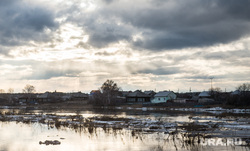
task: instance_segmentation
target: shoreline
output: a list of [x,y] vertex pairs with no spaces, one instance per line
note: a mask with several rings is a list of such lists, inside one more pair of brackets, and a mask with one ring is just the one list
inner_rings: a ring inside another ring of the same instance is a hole
[[75,101],[73,102],[69,101],[67,102],[53,103],[49,103],[34,105],[0,105],[0,109],[10,109],[31,110],[52,110],[50,111],[57,110],[61,110],[74,111],[74,112],[78,111],[103,110],[124,111],[130,111],[153,112],[184,112],[182,113],[189,112],[199,112],[204,113],[221,114],[225,113],[240,114],[249,114],[250,116],[250,108],[246,107],[247,108],[232,108],[232,106],[229,106],[223,107],[223,105],[208,105],[200,106],[196,107],[188,105],[186,106],[178,106],[178,104],[167,106],[165,104],[161,106],[160,105],[130,104],[121,104],[114,106],[96,106],[91,104],[87,104],[83,102],[79,101]]

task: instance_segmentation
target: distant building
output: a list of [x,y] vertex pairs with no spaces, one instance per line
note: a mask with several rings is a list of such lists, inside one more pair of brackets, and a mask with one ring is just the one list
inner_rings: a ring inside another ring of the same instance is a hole
[[202,92],[198,95],[200,99],[201,98],[208,98],[212,96],[208,93],[210,92],[204,91]]
[[48,92],[44,92],[46,93],[38,94],[37,97],[38,102],[42,103],[43,102],[50,102],[51,101],[50,98],[50,93]]
[[23,94],[19,96],[17,101],[18,101],[19,104],[33,104],[37,103],[37,96],[34,94],[24,94],[26,93]]
[[131,91],[119,91],[119,96],[123,97],[127,97],[129,93],[133,92]]
[[137,91],[131,92],[129,93],[126,98],[126,102],[150,102],[150,98],[152,97],[144,93],[139,90],[135,90]]
[[150,103],[166,103],[166,102],[171,100],[175,100],[177,96],[176,95],[173,91],[163,91],[159,92],[154,95],[154,99],[150,101],[152,102]]
[[75,93],[70,93],[70,96],[71,100],[78,101],[84,101],[88,100],[89,97],[88,94],[83,93],[79,92]]
[[235,91],[230,94],[232,95],[240,95],[240,91],[239,90],[235,90]]
[[213,102],[214,100],[209,93],[210,92],[204,91],[202,92],[198,95],[199,99],[198,98],[198,103],[204,103]]
[[149,91],[144,91],[144,93],[150,96],[150,101],[154,99],[154,95],[157,93],[152,90]]
[[54,91],[55,92],[47,92],[39,94],[37,94],[36,99],[38,103],[54,102],[66,101],[70,99],[70,95],[69,97],[68,94],[62,92],[58,92]]
[[101,93],[100,90],[93,90],[90,92],[90,96],[92,96],[97,93]]

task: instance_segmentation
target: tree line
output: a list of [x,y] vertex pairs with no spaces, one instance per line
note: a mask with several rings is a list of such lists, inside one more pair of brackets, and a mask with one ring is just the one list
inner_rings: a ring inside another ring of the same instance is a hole
[[[22,92],[25,93],[35,93],[36,91],[35,86],[28,84],[23,88],[25,89],[22,89]],[[14,93],[14,89],[13,88],[9,88],[7,92],[7,93],[11,93],[9,94]],[[0,93],[5,93],[5,90],[4,89],[0,89]]]

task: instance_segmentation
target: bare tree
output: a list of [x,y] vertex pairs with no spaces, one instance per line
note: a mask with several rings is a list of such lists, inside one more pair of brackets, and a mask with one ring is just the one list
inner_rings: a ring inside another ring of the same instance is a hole
[[108,104],[115,103],[115,100],[118,94],[119,89],[120,89],[117,85],[113,80],[107,80],[107,81],[103,83],[102,87],[100,89],[103,95],[105,100],[105,104]]
[[25,92],[28,99],[27,101],[29,102],[31,100],[32,94],[36,92],[35,87],[31,85],[28,84],[24,87],[23,92],[24,94]]
[[13,88],[9,88],[8,91],[8,93],[11,93],[9,94],[14,93],[14,89]]
[[12,94],[13,92],[14,94],[14,89],[13,88],[9,88],[8,91],[8,99],[9,103],[13,104],[14,102],[14,98]]
[[5,93],[4,89],[0,89],[0,93]]
[[221,88],[217,87],[213,88],[210,88],[209,91],[210,94],[212,98],[213,98],[217,101],[221,100],[220,99],[220,95],[222,92]]
[[237,105],[246,106],[250,105],[250,84],[248,83],[244,83],[242,84],[237,87],[236,86],[236,90],[238,90],[240,92],[238,97],[234,100],[233,99],[233,104]]
[[118,93],[120,89],[117,85],[113,80],[106,80],[108,81],[104,82],[99,90],[99,93],[95,93],[93,96],[93,97],[95,104],[100,105],[106,105],[115,104]]
[[250,91],[250,84],[248,83],[244,83],[242,84],[237,87],[236,86],[236,90],[240,90],[238,91],[243,92]]
[[28,84],[24,87],[23,92],[24,93],[35,93],[36,91],[34,86]]
[[221,93],[222,92],[221,88],[217,87],[213,88],[210,88],[209,91],[211,95],[215,93]]

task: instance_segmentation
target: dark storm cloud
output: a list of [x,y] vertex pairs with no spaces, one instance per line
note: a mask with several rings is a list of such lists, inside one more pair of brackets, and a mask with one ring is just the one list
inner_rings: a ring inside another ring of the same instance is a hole
[[10,46],[25,45],[29,40],[38,41],[48,41],[49,39],[49,35],[47,35],[44,31],[45,28],[52,29],[57,26],[57,25],[54,20],[54,16],[53,12],[46,8],[41,6],[36,6],[35,4],[27,2],[20,0],[13,0],[9,1],[5,0],[0,2],[0,8],[0,45],[6,46]]
[[[175,49],[187,47],[199,47],[208,46],[220,43],[227,43],[236,40],[249,34],[250,28],[250,17],[249,0],[237,1],[237,2],[221,0],[219,1],[203,1],[193,0],[191,1],[178,1],[177,0],[178,4],[174,10],[169,11],[163,7],[159,9],[155,9],[149,8],[144,10],[143,13],[138,12],[139,15],[134,19],[129,19],[133,17],[131,15],[127,20],[131,20],[131,22],[135,26],[149,29],[153,30],[149,33],[146,33],[143,38],[139,43],[135,40],[135,46],[150,49],[160,50],[163,49]],[[240,2],[240,5],[236,4]]]
[[[93,46],[99,48],[105,47],[109,45],[110,44],[118,42],[124,40],[129,42],[131,37],[130,37],[132,33],[130,29],[125,26],[119,25],[115,22],[117,22],[117,20],[113,18],[106,19],[101,17],[104,17],[102,16],[98,15],[93,17],[97,17],[95,21],[92,20],[92,17],[91,19],[87,18],[85,25],[85,29],[90,35],[88,43]],[[97,20],[102,20],[101,22]]]
[[249,15],[250,11],[249,9],[250,7],[250,1],[248,0],[234,1],[236,0],[219,0],[218,2],[219,6],[223,6],[226,11],[230,16],[234,16],[236,18],[241,19],[245,19],[249,20],[250,18],[250,13]]
[[[232,0],[212,0],[208,1],[196,0],[191,0],[187,1],[183,0],[174,0],[141,1],[125,1],[121,0],[117,1],[111,1],[107,0],[108,4],[100,6],[95,11],[77,16],[70,16],[70,21],[75,20],[76,21],[83,20],[83,22],[77,23],[82,26],[90,36],[90,44],[95,47],[105,47],[112,43],[115,43],[124,40],[130,43],[132,47],[153,50],[178,49],[188,47],[200,47],[209,46],[221,43],[228,43],[249,35],[250,31],[250,7],[249,0],[234,1]],[[133,36],[141,33],[141,38],[135,39],[133,41]]]
[[242,23],[226,22],[222,22],[224,23],[220,23],[213,25],[209,25],[202,27],[198,27],[194,28],[192,27],[188,29],[184,27],[182,28],[184,29],[178,29],[178,31],[173,30],[167,31],[161,31],[161,33],[155,32],[147,33],[145,34],[143,39],[134,42],[135,46],[154,50],[171,49],[176,49],[188,47],[199,47],[210,46],[216,44],[223,43],[227,43],[236,40],[249,34],[248,30],[250,30],[250,24],[248,23]]
[[[63,3],[58,4],[57,10],[51,10],[43,6],[33,3],[26,2],[25,0],[2,0],[0,3],[0,45],[8,46],[23,45],[29,40],[40,41],[49,41],[51,37],[43,31],[45,28],[54,29],[58,27],[55,18],[67,18],[60,23],[73,23],[84,29],[85,34],[89,34],[89,41],[85,44],[79,43],[79,47],[89,48],[90,46],[98,48],[102,48],[123,41],[129,43],[132,48],[153,50],[160,51],[158,50],[179,49],[189,47],[200,47],[209,46],[221,43],[228,43],[250,35],[250,4],[249,0],[233,1],[235,0],[212,0],[208,1],[196,0],[150,0],[146,1],[142,0],[131,1],[121,0],[114,1],[114,0],[95,1],[96,9],[89,11],[81,6],[82,1],[76,0],[70,5]],[[85,1],[85,6],[91,6],[93,2],[89,1]]]
[[121,34],[121,35],[113,33],[105,32],[107,33],[94,33],[90,36],[89,43],[94,46],[98,48],[100,48],[104,47],[108,44],[111,43],[116,42],[123,39],[129,39],[129,36]]

